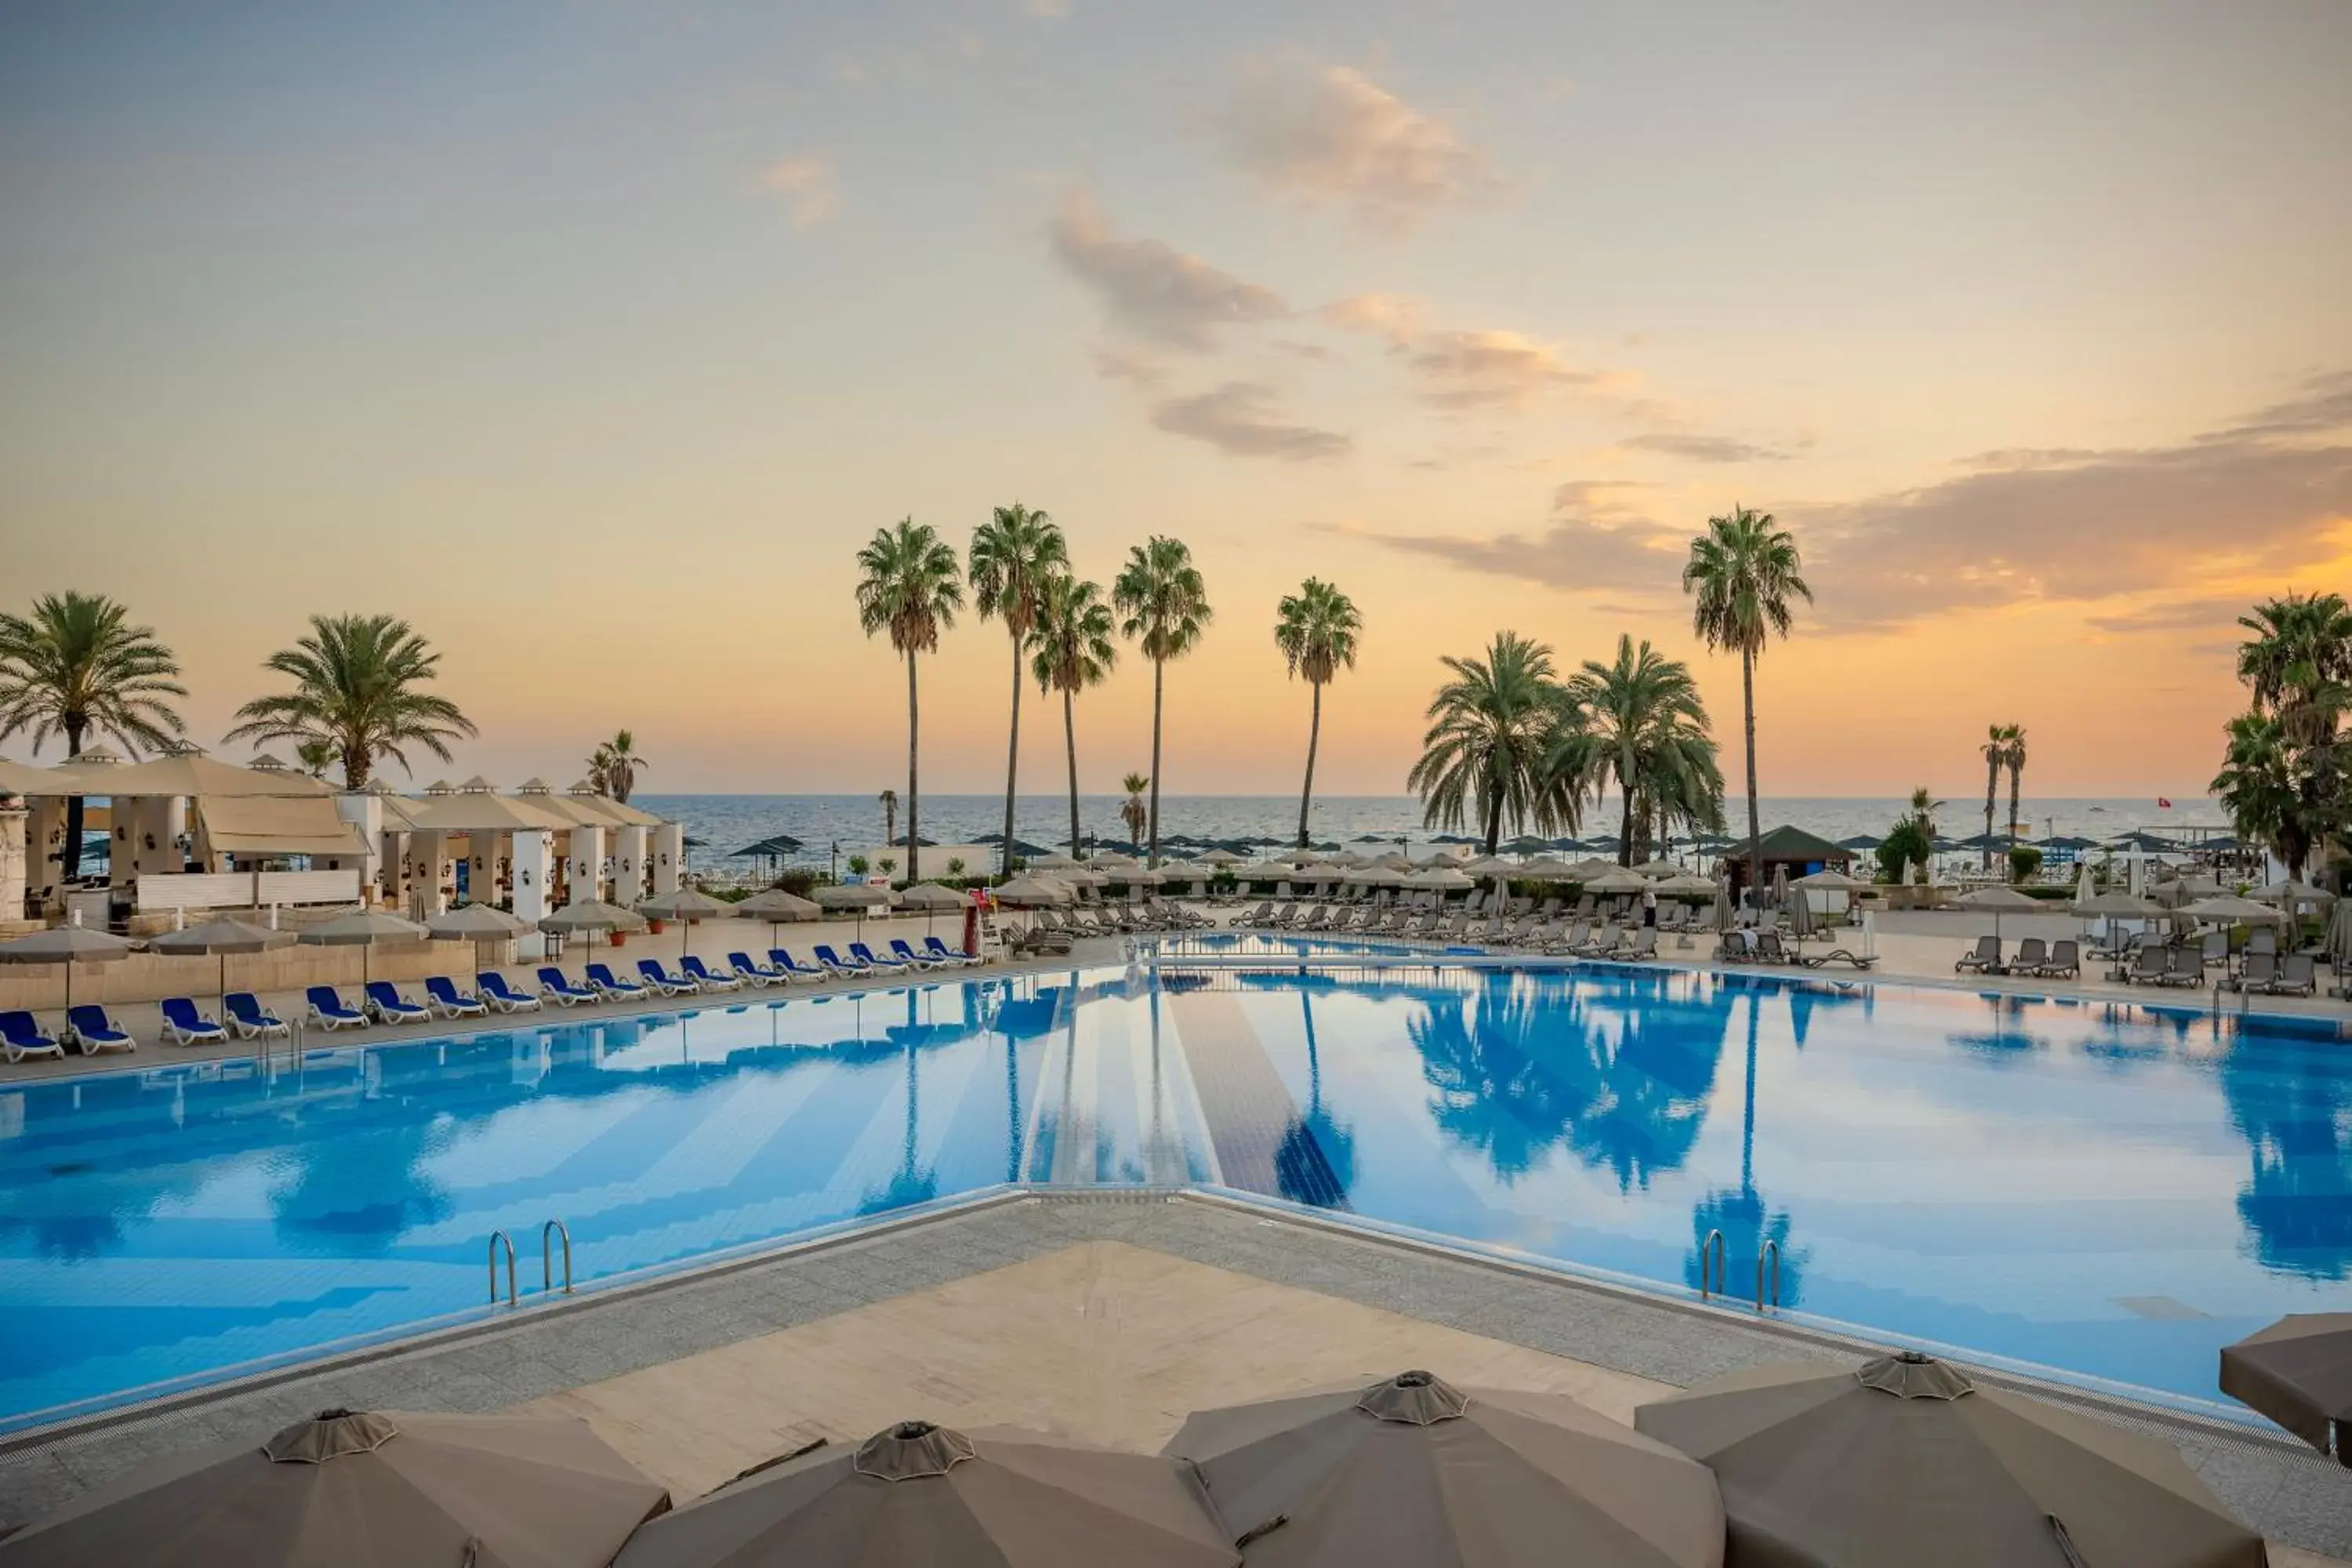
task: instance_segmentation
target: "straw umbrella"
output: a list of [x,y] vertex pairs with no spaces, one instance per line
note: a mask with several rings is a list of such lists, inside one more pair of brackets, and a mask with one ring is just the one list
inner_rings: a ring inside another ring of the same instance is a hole
[[1202,853],[1199,859],[1223,868],[1245,862],[1247,858],[1221,847],[1215,847]]
[[1648,879],[1630,869],[1612,865],[1605,872],[1585,879],[1582,884],[1583,891],[1607,895],[1640,893],[1649,887]]
[[2221,1391],[2273,1420],[2324,1454],[2332,1448],[2339,1463],[2352,1468],[2352,1312],[2291,1315],[2221,1351]]
[[148,943],[151,952],[166,955],[216,955],[219,959],[219,995],[226,996],[226,956],[275,950],[295,943],[297,935],[290,931],[274,930],[225,917],[153,937]]
[[1975,1568],[1979,1565],[2132,1564],[2134,1568],[2257,1568],[2265,1561],[2263,1538],[2232,1517],[2172,1447],[2040,1400],[1976,1385],[1955,1367],[1906,1352],[1842,1371],[1817,1363],[1767,1367],[1714,1381],[1636,1410],[1635,1426],[1708,1465],[1717,1477],[1727,1521],[1727,1561],[1797,1568]]
[[1044,1434],[996,1427],[971,1436],[915,1420],[881,1431],[854,1450],[819,1447],[743,1476],[640,1530],[614,1562],[614,1568],[719,1568],[720,1564],[805,1563],[811,1568],[1232,1568],[1240,1557],[1188,1471],[1176,1460],[1084,1447]]
[[85,1494],[59,1513],[11,1538],[0,1551],[12,1568],[58,1568],[97,1563],[114,1568],[342,1568],[353,1563],[532,1564],[539,1568],[603,1568],[644,1521],[668,1509],[668,1492],[609,1447],[581,1419],[330,1411],[288,1426],[264,1444],[243,1440],[167,1455]]
[[1480,1568],[1549,1562],[1588,1568],[1720,1568],[1725,1521],[1717,1486],[1704,1467],[1559,1394],[1457,1388],[1418,1370],[1373,1384],[1193,1414],[1162,1450],[1192,1462],[1228,1527],[1248,1543],[1248,1562],[1276,1568],[1397,1568],[1439,1563]]
[[76,963],[104,963],[118,961],[136,950],[136,942],[73,923],[0,943],[0,963],[64,965],[65,1005],[70,1010],[73,968]]

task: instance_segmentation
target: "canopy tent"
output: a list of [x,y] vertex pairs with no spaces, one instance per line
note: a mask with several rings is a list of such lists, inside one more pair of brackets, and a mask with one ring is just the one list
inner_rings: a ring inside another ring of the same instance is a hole
[[296,856],[364,858],[370,851],[358,827],[339,816],[333,800],[324,795],[295,796],[209,795],[196,798],[195,814],[202,831],[199,844],[213,855],[232,855],[256,860]]

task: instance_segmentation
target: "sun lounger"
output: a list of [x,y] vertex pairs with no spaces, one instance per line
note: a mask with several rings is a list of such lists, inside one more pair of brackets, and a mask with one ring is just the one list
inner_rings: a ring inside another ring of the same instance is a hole
[[857,975],[870,973],[872,967],[862,963],[845,960],[829,944],[817,944],[813,949],[815,959],[828,973],[838,975]]
[[876,957],[897,963],[901,966],[929,972],[940,966],[937,960],[914,949],[903,939],[893,939],[888,954],[877,953]]
[[1620,941],[1620,931],[1612,923],[1603,921],[1596,928],[1586,941],[1574,946],[1570,951],[1579,956],[1600,957],[1613,950]]
[[740,989],[745,981],[738,975],[711,971],[698,955],[689,954],[681,957],[681,967],[699,989],[723,992]]
[[584,973],[588,988],[601,996],[616,999],[631,999],[645,995],[647,988],[640,983],[624,980],[615,975],[605,963],[593,962],[585,966]]
[[2125,976],[2127,983],[2162,984],[2168,968],[2168,950],[2161,943],[2148,942],[2139,946],[2132,953],[2132,967]]
[[2048,957],[2047,945],[2043,938],[2028,937],[2021,940],[2015,955],[2008,966],[2011,973],[2021,974],[2038,974]]
[[261,1005],[257,995],[251,993],[232,993],[224,997],[224,1006],[231,1026],[241,1038],[247,1039],[271,1036],[289,1037],[289,1026]]
[[1954,973],[1975,973],[1990,975],[2000,975],[2008,972],[2001,956],[2001,946],[1999,937],[1986,935],[1979,938],[1975,948],[1954,963]]
[[226,1043],[230,1037],[217,1021],[199,1014],[192,999],[184,997],[165,998],[160,1004],[164,1038],[182,1046]]
[[1622,961],[1639,962],[1654,959],[1656,952],[1657,929],[1651,927],[1641,927],[1631,932],[1631,940],[1610,956]]
[[478,993],[488,1005],[503,1014],[541,1009],[541,1002],[539,996],[516,991],[509,986],[502,973],[497,971],[486,971],[477,974]]
[[2315,995],[2316,986],[2315,957],[2307,953],[2291,953],[2280,958],[2278,973],[2267,988],[2271,994]]
[[423,1021],[431,1018],[430,1011],[402,995],[390,981],[371,981],[363,988],[364,1006],[379,1021],[388,1024]]
[[977,956],[949,946],[936,933],[924,938],[924,951],[945,966],[953,967],[977,966],[982,961]]
[[2248,993],[2268,993],[2278,977],[2279,970],[2278,959],[2274,954],[2249,952],[2242,956],[2238,973],[2226,983],[2231,988]]
[[851,958],[873,970],[893,972],[910,967],[901,960],[876,953],[866,942],[853,942],[848,944]]
[[800,963],[785,948],[770,949],[769,961],[789,979],[815,980],[824,978],[826,972],[823,967]]
[[659,960],[646,957],[638,961],[636,968],[644,985],[656,993],[666,995],[691,995],[699,991],[699,985],[690,978],[667,971]]
[[314,985],[308,988],[305,994],[311,1021],[329,1032],[343,1027],[365,1027],[369,1021],[366,1015],[349,1006],[341,996],[339,990],[331,985]]
[[[567,1007],[584,1002],[596,1002],[604,993],[594,984],[592,972],[591,984],[584,985],[575,984],[556,966],[542,966],[537,972],[542,996]],[[604,966],[592,964],[591,971]]]
[[102,1005],[75,1005],[67,1011],[68,1028],[84,1055],[113,1050],[132,1051],[136,1048],[134,1038],[112,1019]]
[[788,983],[790,976],[773,966],[758,964],[744,952],[730,952],[727,956],[733,973],[742,981],[761,988]]
[[30,1057],[63,1058],[64,1048],[57,1040],[41,1033],[34,1016],[28,1011],[16,1010],[0,1013],[0,1054],[5,1054],[7,1064],[14,1065]]
[[2277,931],[2268,927],[2263,927],[2251,931],[2246,948],[2247,952],[2268,952],[2275,955],[2277,952]]
[[2168,959],[2161,984],[2170,987],[2199,988],[2203,984],[2204,960],[2200,947],[2183,944],[2168,949]]
[[1877,959],[1874,955],[1861,955],[1841,947],[1817,956],[1799,956],[1796,961],[1804,967],[1819,969],[1832,963],[1843,963],[1862,972],[1874,968]]
[[488,1005],[479,994],[459,992],[453,978],[444,976],[430,976],[425,982],[427,1005],[447,1018],[487,1016]]

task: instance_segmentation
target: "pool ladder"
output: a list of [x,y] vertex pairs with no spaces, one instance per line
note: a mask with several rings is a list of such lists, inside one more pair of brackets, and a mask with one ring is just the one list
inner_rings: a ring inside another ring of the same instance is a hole
[[[1721,1229],[1711,1229],[1701,1244],[1699,1292],[1703,1300],[1717,1296],[1728,1296],[1727,1243]],[[1754,1306],[1759,1313],[1779,1308],[1780,1289],[1780,1248],[1775,1238],[1766,1237],[1757,1257]]]
[[[560,1218],[551,1218],[542,1225],[542,1294],[554,1294],[554,1241],[559,1237],[562,1245],[562,1294],[573,1294],[572,1242],[566,1224]],[[489,1301],[495,1306],[499,1300],[499,1252],[503,1247],[506,1268],[506,1300],[510,1307],[518,1305],[516,1249],[510,1237],[503,1228],[492,1232],[488,1247]]]

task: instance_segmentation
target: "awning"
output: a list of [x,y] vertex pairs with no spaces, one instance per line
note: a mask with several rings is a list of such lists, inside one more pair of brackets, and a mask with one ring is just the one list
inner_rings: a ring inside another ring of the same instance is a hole
[[291,856],[364,856],[368,850],[355,826],[339,816],[333,800],[321,796],[224,796],[197,798],[196,812],[212,852],[259,858]]

